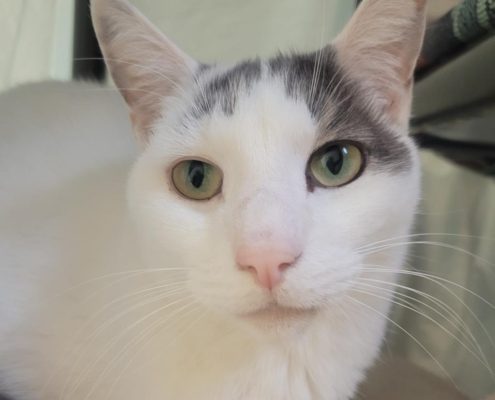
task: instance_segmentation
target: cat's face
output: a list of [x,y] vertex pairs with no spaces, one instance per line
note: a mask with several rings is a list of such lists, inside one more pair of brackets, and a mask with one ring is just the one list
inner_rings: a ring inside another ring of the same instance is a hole
[[[373,23],[361,12],[334,45],[312,54],[277,57],[266,61],[249,61],[229,67],[203,66],[195,63],[157,33],[131,8],[121,1],[101,0],[93,4],[97,30],[116,80],[130,106],[134,126],[144,146],[131,176],[129,192],[131,210],[139,228],[145,256],[153,268],[181,268],[188,295],[218,313],[241,320],[261,322],[305,319],[329,310],[344,298],[365,266],[378,264],[396,268],[402,252],[397,250],[370,255],[364,251],[364,247],[380,240],[405,234],[410,226],[418,197],[418,166],[415,148],[406,134],[410,100],[410,80],[422,33],[419,2],[411,1],[407,12],[395,6],[397,13],[409,13],[402,36],[414,34],[416,38],[404,54],[388,41],[382,47],[370,40],[371,58],[363,49],[367,41],[354,26]],[[136,38],[135,47],[145,34],[150,38],[146,52],[141,48],[139,66],[131,57],[126,63],[110,61],[131,54],[124,43]],[[368,13],[378,12],[381,1],[367,1]],[[381,57],[396,58],[381,65],[372,65]]]

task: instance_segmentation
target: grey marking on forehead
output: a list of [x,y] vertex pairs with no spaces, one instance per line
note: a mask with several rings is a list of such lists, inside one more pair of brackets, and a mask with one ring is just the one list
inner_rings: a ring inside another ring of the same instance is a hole
[[[340,67],[334,49],[327,46],[323,51],[304,54],[285,55],[281,54],[263,63],[259,60],[246,61],[213,76],[202,83],[195,104],[195,118],[211,113],[218,106],[227,115],[234,113],[238,97],[247,92],[257,82],[263,79],[281,79],[285,85],[287,96],[306,103],[311,114],[318,124],[320,130],[319,135],[330,140],[350,140],[362,143],[368,152],[368,163],[377,169],[398,171],[410,168],[412,161],[410,150],[403,138],[377,116],[366,103],[362,90]],[[198,71],[198,82],[211,71],[205,67]]]
[[200,63],[197,68],[196,71],[196,73],[197,77],[198,77],[204,73],[212,68],[212,66],[208,64]]
[[234,111],[238,96],[241,91],[246,92],[251,88],[254,82],[258,81],[261,77],[261,61],[257,59],[242,62],[224,72],[217,75],[205,83],[201,82],[201,75],[210,69],[206,67],[200,68],[197,74],[197,78],[199,85],[199,92],[196,98],[196,105],[195,114],[209,114],[216,106],[220,106],[221,110],[227,115],[231,115]]
[[285,83],[287,92],[290,96],[302,99],[306,102],[311,113],[318,121],[327,105],[321,100],[330,95],[340,81],[340,75],[336,64],[332,52],[326,50],[324,51],[315,53],[292,55],[279,55],[269,61],[270,70],[274,76],[282,77]]
[[318,123],[320,130],[320,135],[331,140],[349,140],[359,142],[364,144],[369,153],[369,161],[376,166],[384,167],[395,171],[409,168],[412,161],[410,151],[402,138],[376,116],[372,112],[365,102],[366,96],[356,82],[346,75],[339,65],[334,48],[326,47],[322,52],[294,55],[280,55],[269,61],[272,73],[283,77],[288,95],[305,101],[312,115]]

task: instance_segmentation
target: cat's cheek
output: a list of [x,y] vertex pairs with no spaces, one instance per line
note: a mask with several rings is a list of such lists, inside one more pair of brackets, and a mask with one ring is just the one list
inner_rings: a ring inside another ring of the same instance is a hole
[[[344,296],[360,271],[361,257],[346,246],[334,246],[314,237],[306,250],[307,256],[303,256],[297,266],[288,272],[280,289],[276,294],[277,301],[286,306],[298,308],[314,308],[318,310],[326,309]],[[325,247],[325,251],[320,250]]]
[[381,239],[387,239],[408,229],[412,220],[412,214],[415,210],[419,193],[419,182],[415,168],[400,174],[394,174],[387,172],[373,171],[367,172],[345,196],[343,192],[335,201],[342,205],[342,213],[346,215],[346,220],[340,219],[340,225],[349,232],[348,239],[356,246],[364,246]]
[[164,182],[164,177],[157,173],[155,168],[151,168],[147,162],[139,160],[136,164],[130,176],[128,184],[128,210],[137,232],[139,243],[147,265],[155,268],[172,266],[176,268],[183,267],[182,253],[184,255],[184,245],[188,243],[185,239],[188,234],[192,237],[191,233],[198,229],[199,220],[184,206],[183,202],[168,190]]

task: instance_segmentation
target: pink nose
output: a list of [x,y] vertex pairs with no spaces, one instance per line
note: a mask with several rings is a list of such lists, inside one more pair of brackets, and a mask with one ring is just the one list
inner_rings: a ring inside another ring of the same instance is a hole
[[283,272],[294,263],[299,255],[289,248],[261,247],[253,247],[245,246],[238,249],[236,256],[236,261],[239,267],[243,270],[247,270],[255,274],[258,283],[263,287],[271,290],[281,282],[283,277]]

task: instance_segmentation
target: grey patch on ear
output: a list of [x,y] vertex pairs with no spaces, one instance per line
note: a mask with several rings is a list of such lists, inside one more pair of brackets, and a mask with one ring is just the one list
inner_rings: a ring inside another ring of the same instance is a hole
[[[253,84],[261,79],[261,61],[258,59],[246,61],[238,64],[225,72],[213,78],[205,84],[198,83],[201,87],[200,94],[196,97],[194,115],[196,118],[206,114],[210,114],[215,107],[220,106],[220,109],[227,115],[231,115],[234,111],[238,95],[240,90],[249,91]],[[197,79],[199,83],[200,74],[209,70],[209,66],[205,66],[197,70]]]
[[320,135],[331,140],[349,140],[362,143],[368,151],[368,162],[373,168],[397,172],[410,169],[412,162],[410,151],[401,134],[394,132],[391,126],[384,124],[379,117],[373,114],[373,110],[366,104],[360,87],[345,73],[338,63],[335,51],[332,47],[327,47],[321,51],[307,54],[285,55],[279,55],[269,61],[269,66],[273,75],[281,77],[284,81],[288,95],[306,102],[309,110],[320,127]]

